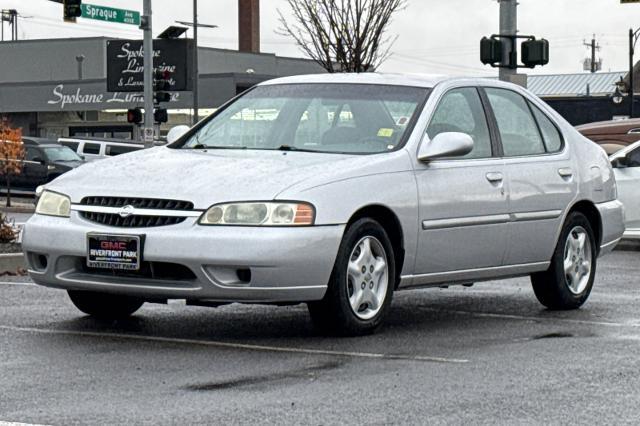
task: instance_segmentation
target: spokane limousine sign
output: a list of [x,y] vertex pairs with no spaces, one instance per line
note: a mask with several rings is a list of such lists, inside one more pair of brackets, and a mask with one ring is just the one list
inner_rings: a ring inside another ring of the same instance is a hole
[[[144,53],[142,41],[138,40],[108,40],[107,45],[107,91],[112,92],[142,92],[144,88]],[[191,90],[191,80],[188,70],[193,48],[192,40],[183,39],[177,40],[159,39],[154,41],[154,70],[168,72],[170,76],[169,82],[171,87],[169,91],[186,91]]]
[[[125,93],[117,92],[111,93],[93,92],[77,87],[73,89],[67,90],[64,84],[59,84],[53,88],[51,98],[46,102],[50,105],[58,106],[60,110],[64,110],[71,106],[83,105],[88,106],[94,105],[99,106],[105,104],[137,104],[143,102],[143,96],[139,93]],[[180,97],[178,92],[172,94],[171,102],[178,102]]]

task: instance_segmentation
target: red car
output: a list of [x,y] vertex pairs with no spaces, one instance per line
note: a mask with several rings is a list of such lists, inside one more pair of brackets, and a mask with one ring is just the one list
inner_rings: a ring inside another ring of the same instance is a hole
[[610,155],[635,142],[640,140],[640,117],[633,119],[627,119],[596,122],[578,126],[576,128],[581,134],[602,146],[609,156]]

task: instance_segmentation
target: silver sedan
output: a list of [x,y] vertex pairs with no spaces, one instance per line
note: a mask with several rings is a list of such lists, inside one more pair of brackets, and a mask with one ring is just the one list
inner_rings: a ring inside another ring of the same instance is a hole
[[383,323],[395,290],[458,284],[530,274],[537,299],[550,309],[578,309],[590,295],[598,256],[609,252],[623,235],[623,207],[616,197],[616,182],[605,152],[586,139],[543,102],[520,87],[488,80],[373,74],[292,77],[265,82],[227,104],[168,146],[141,151],[81,167],[48,184],[41,193],[36,215],[25,225],[23,245],[32,279],[38,284],[67,290],[73,303],[86,314],[109,318],[131,316],[143,303],[182,299],[190,304],[212,306],[228,303],[307,303],[314,323],[322,330],[351,335],[372,332]]

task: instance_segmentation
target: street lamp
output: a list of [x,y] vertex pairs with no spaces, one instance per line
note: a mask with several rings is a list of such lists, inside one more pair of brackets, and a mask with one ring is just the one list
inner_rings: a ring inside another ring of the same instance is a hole
[[636,30],[630,29],[629,32],[629,92],[629,112],[630,118],[634,118],[634,64],[634,55],[635,47],[640,37],[640,27]]
[[615,92],[611,95],[611,99],[613,103],[617,105],[621,104],[624,100],[624,96],[619,87],[617,85],[616,88]]

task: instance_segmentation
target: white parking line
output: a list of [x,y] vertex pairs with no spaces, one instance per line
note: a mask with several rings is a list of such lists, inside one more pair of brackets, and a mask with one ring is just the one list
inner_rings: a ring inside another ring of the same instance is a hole
[[470,360],[452,358],[425,356],[400,355],[392,354],[361,352],[339,351],[316,349],[259,345],[190,339],[175,338],[154,336],[136,335],[117,333],[43,329],[39,328],[10,326],[0,325],[0,330],[46,334],[108,338],[179,344],[198,345],[225,348],[272,352],[349,357],[354,358],[364,358],[390,360],[400,360],[460,364],[468,363]]
[[13,286],[36,286],[34,283],[30,282],[12,282],[9,281],[5,282],[0,282],[0,285]]
[[420,309],[438,313],[446,313],[471,316],[489,318],[510,319],[528,321],[540,321],[563,322],[587,325],[594,325],[614,327],[623,327],[640,328],[640,324],[636,320],[625,323],[602,321],[578,320],[565,318],[551,317],[546,317],[524,316],[518,315],[478,312],[459,310],[443,309],[420,306]]
[[0,421],[0,426],[45,426],[43,425],[34,424],[24,423],[14,422]]

